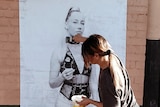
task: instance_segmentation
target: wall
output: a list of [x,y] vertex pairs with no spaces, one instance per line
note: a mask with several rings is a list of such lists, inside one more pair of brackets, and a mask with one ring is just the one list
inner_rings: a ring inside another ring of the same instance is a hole
[[14,105],[19,104],[20,101],[19,100],[20,91],[19,86],[20,81],[19,80],[20,68],[19,67],[20,63],[19,42],[19,20],[18,0],[0,0],[0,104],[10,104]]
[[[20,104],[19,95],[20,97],[20,91],[19,87],[20,81],[20,75],[19,77],[20,71],[20,62],[19,31],[19,1],[17,0],[0,0],[0,105],[16,105]],[[147,20],[148,0],[128,0],[127,25],[127,47],[126,54],[127,56],[126,61],[126,65],[132,80],[132,86],[139,104],[142,104],[143,94],[143,85],[144,75],[145,53],[146,37],[147,27]]]
[[144,76],[145,58],[146,37],[147,29],[147,23],[148,5],[148,0],[128,0],[128,7],[127,12],[128,10],[127,17],[128,15],[127,22],[127,57],[126,62],[127,68],[129,72],[131,78],[133,90],[134,90],[138,103],[142,105],[143,101],[143,88]]

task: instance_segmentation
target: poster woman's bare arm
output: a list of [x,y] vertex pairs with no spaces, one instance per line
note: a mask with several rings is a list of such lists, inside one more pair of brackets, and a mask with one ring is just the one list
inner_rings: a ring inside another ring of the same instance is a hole
[[58,87],[63,83],[64,79],[64,78],[60,72],[59,73],[60,67],[60,60],[58,56],[58,54],[54,53],[53,53],[51,57],[50,64],[50,68],[49,83],[51,88],[55,88]]
[[50,70],[49,83],[51,88],[55,88],[60,86],[64,81],[65,80],[69,80],[73,78],[73,76],[74,78],[73,73],[75,70],[71,68],[65,69],[61,74],[60,69],[61,62],[62,62],[64,57],[63,54],[64,53],[66,52],[58,52],[62,54],[60,55],[57,53],[53,53],[53,55],[51,57],[50,66]]

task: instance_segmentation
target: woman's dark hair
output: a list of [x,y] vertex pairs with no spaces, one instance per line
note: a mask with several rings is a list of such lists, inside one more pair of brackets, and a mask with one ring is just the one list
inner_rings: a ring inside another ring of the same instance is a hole
[[106,40],[105,39],[105,38],[98,34],[92,34],[94,35],[90,35],[88,39],[82,44],[82,55],[86,66],[90,66],[89,65],[88,57],[90,56],[94,56],[95,53],[97,53],[101,56],[103,56],[111,53],[106,50],[109,50],[110,46]]
[[88,60],[89,56],[94,56],[95,53],[97,53],[101,56],[109,55],[109,65],[111,76],[112,76],[114,85],[116,89],[118,89],[122,87],[123,85],[123,81],[120,79],[123,78],[123,75],[118,74],[123,71],[124,69],[125,71],[125,67],[118,58],[113,52],[113,50],[112,50],[110,45],[106,39],[102,36],[97,34],[94,34],[90,36],[89,37],[82,45],[82,55],[84,59],[85,65],[87,68],[90,65]]
[[89,37],[82,45],[82,56],[94,55],[94,53],[98,53],[98,54],[103,56],[106,52],[106,50],[108,55],[108,51],[107,51],[109,48],[107,41],[106,42],[105,38],[98,34],[94,34],[90,36]]

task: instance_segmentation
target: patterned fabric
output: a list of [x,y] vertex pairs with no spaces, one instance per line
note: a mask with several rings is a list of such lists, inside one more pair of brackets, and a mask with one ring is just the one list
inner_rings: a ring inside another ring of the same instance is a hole
[[74,95],[80,95],[82,94],[87,96],[88,98],[90,95],[89,84],[89,78],[91,71],[91,69],[86,69],[84,65],[84,68],[82,73],[79,72],[77,65],[73,56],[70,50],[68,48],[68,50],[65,57],[63,63],[62,61],[60,72],[62,73],[65,69],[70,68],[76,69],[75,70],[73,74],[73,75],[77,75],[84,76],[87,78],[88,78],[88,81],[85,83],[79,84],[81,83],[75,83],[75,81],[73,79],[69,80],[65,80],[64,83],[61,88],[60,92],[66,97],[70,100],[72,99],[70,98]]
[[70,37],[71,36],[67,36],[66,39],[66,43],[75,44],[79,44],[79,43],[74,41],[72,36]]

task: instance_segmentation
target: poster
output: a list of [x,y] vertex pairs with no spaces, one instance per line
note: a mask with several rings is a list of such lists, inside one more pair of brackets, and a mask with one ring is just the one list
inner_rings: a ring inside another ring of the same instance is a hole
[[20,0],[19,3],[20,9],[19,7],[20,21],[20,103],[21,107],[54,107],[54,103],[56,102],[57,90],[59,89],[54,89],[50,88],[49,83],[50,62],[51,56],[53,51],[56,51],[62,42],[62,41],[65,36],[65,19],[68,11],[70,7],[79,7],[85,18],[85,27],[83,35],[87,37],[92,34],[99,34],[104,36],[109,42],[114,50],[122,60],[125,64],[126,50],[126,26],[127,4],[127,0]]

